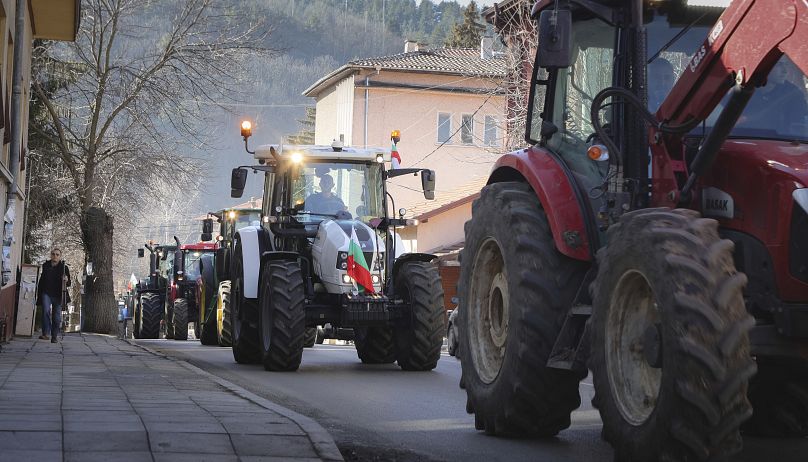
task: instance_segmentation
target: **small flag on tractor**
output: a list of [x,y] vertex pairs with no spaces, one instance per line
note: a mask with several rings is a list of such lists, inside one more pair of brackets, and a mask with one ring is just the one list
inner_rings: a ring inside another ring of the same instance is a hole
[[394,142],[392,143],[391,152],[391,157],[392,169],[396,169],[400,168],[401,160],[400,154],[399,154],[397,150],[396,143]]
[[347,264],[347,273],[359,287],[362,292],[375,293],[373,286],[370,270],[363,253],[354,228],[352,227]]

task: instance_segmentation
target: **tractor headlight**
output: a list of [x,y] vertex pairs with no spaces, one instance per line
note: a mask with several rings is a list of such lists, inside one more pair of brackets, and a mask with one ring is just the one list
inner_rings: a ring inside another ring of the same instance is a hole
[[339,252],[337,257],[336,268],[338,269],[345,270],[347,269],[347,265],[348,253],[346,252]]
[[373,266],[373,271],[380,271],[384,270],[385,264],[385,254],[384,252],[380,252],[377,257],[375,262]]
[[351,284],[352,282],[352,280],[350,276],[346,274],[343,274],[342,277],[342,283],[347,284]]
[[371,277],[372,279],[372,283],[375,284],[379,284],[381,280],[379,276],[377,274],[373,274]]

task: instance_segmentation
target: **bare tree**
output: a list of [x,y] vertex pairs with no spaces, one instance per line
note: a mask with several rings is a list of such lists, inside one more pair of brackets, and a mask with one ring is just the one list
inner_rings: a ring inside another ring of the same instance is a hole
[[85,285],[86,303],[83,309],[84,329],[93,332],[113,332],[115,327],[113,288],[113,217],[127,217],[125,210],[138,207],[146,201],[155,183],[162,181],[195,187],[196,169],[181,161],[178,153],[189,146],[204,148],[204,107],[231,98],[246,56],[266,56],[269,51],[264,45],[269,30],[243,9],[212,0],[83,0],[81,26],[75,44],[43,43],[35,56],[33,81],[34,97],[40,99],[49,116],[40,122],[32,121],[33,136],[41,137],[52,149],[71,184],[71,200],[86,261],[92,263],[92,274]]

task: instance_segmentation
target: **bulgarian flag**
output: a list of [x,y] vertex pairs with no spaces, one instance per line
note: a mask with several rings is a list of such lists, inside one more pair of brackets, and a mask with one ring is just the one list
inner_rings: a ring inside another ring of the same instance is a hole
[[363,292],[371,293],[375,293],[368,264],[367,264],[354,228],[352,227],[352,231],[348,254],[347,267],[347,274],[359,285]]
[[400,168],[401,160],[400,154],[399,154],[397,150],[396,143],[394,142],[392,143],[391,152],[391,157],[392,169],[396,169]]

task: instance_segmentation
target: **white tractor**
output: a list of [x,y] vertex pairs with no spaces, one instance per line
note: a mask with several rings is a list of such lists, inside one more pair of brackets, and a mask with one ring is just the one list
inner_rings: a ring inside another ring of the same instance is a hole
[[[234,237],[234,253],[231,264],[232,290],[233,354],[238,363],[262,363],[268,371],[294,371],[300,367],[306,329],[329,323],[336,328],[353,328],[358,355],[362,362],[377,364],[397,362],[402,369],[421,371],[434,369],[440,356],[444,326],[443,290],[433,254],[405,253],[403,242],[394,229],[411,223],[388,212],[386,180],[404,174],[421,175],[425,198],[434,199],[434,172],[426,169],[385,170],[384,163],[390,160],[390,150],[346,148],[335,146],[261,146],[251,153],[260,165],[235,168],[232,173],[231,196],[241,197],[249,170],[265,172],[261,225],[242,228]],[[251,131],[242,127],[245,145]]]

